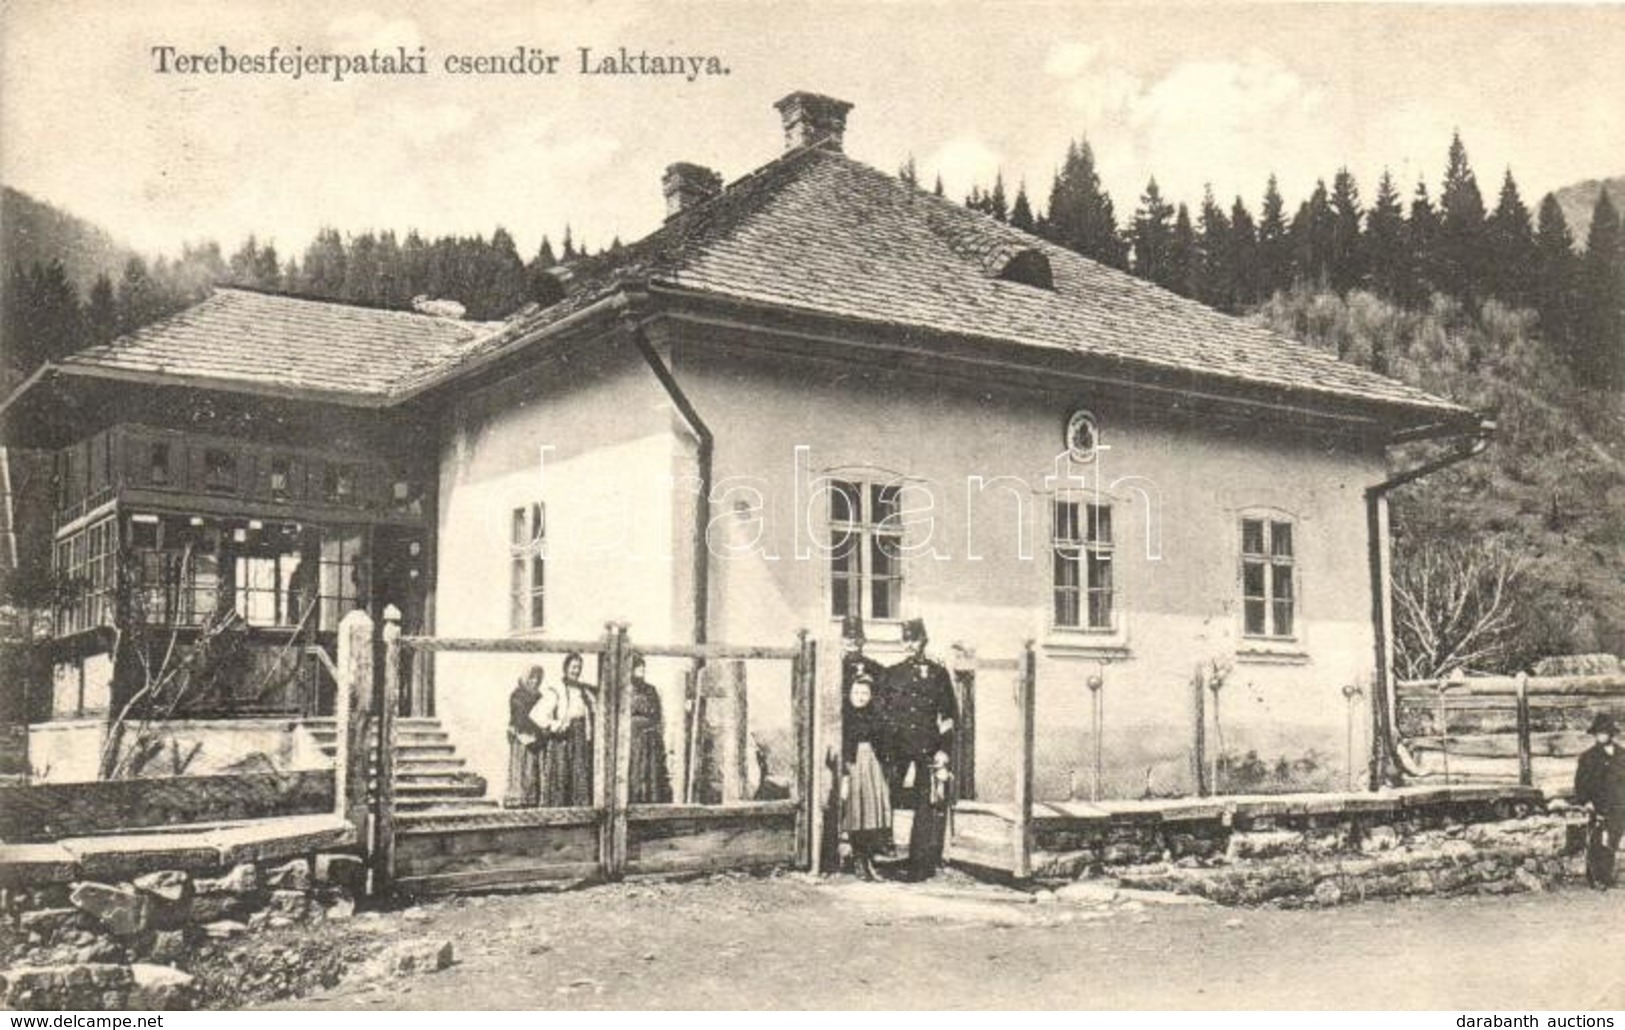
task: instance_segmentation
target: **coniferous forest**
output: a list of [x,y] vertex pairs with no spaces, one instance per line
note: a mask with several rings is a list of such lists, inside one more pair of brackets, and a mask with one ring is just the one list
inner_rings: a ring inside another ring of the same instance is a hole
[[[1372,185],[1341,168],[1293,204],[1270,175],[1257,197],[1170,198],[1151,176],[1140,195],[1120,207],[1102,186],[1088,141],[1072,143],[1042,196],[998,177],[963,198],[970,208],[1225,312],[1256,319],[1347,360],[1465,403],[1496,418],[1499,432],[1490,453],[1403,491],[1396,513],[1396,563],[1423,552],[1467,546],[1493,550],[1523,615],[1481,667],[1520,668],[1541,654],[1599,650],[1625,654],[1625,239],[1617,197],[1600,188],[1578,234],[1557,195],[1526,201],[1510,168],[1482,185],[1459,135],[1445,147],[1439,181],[1399,182],[1386,172]],[[5,269],[0,382],[13,383],[39,364],[135,329],[192,304],[218,283],[407,310],[418,297],[455,300],[474,320],[497,320],[557,288],[544,270],[590,255],[567,228],[557,246],[547,237],[527,260],[504,228],[486,236],[425,238],[415,231],[343,233],[330,227],[296,252],[250,237],[228,254],[215,242],[187,245],[177,257],[150,260],[124,252],[121,266],[96,270],[66,256],[40,252]],[[927,188],[911,157],[897,173],[914,187],[944,193],[940,177]]]

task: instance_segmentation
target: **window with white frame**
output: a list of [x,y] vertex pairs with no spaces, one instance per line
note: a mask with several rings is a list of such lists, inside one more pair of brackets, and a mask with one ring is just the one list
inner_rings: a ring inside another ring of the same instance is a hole
[[543,628],[545,621],[546,556],[545,551],[545,509],[541,503],[512,508],[510,536],[510,630],[517,632]]
[[853,480],[834,480],[830,482],[830,528],[831,615],[839,617],[854,615],[869,619],[890,620],[901,618],[903,528],[900,509],[901,485]]
[[1244,636],[1289,639],[1295,635],[1297,593],[1293,523],[1287,520],[1248,517],[1241,520],[1241,569]]
[[1115,627],[1114,582],[1114,546],[1110,505],[1059,498],[1053,504],[1052,552],[1053,556],[1053,620],[1057,628],[1109,631]]

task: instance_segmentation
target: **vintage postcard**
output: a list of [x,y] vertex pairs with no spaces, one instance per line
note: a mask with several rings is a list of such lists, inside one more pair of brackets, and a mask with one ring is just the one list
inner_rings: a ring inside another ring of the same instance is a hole
[[1447,1010],[1476,1026],[1599,1026],[1625,1004],[1617,851],[1625,825],[1625,168],[1625,6],[1598,5],[795,2],[0,0],[0,1005],[18,1009],[668,1009]]

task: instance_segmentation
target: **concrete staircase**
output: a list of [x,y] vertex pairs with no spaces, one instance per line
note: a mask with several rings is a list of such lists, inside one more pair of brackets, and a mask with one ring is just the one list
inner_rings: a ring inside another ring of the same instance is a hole
[[[436,718],[429,717],[412,717],[398,719],[394,782],[396,811],[435,812],[458,812],[498,808],[498,799],[487,797],[486,779],[465,768],[466,760],[456,755],[454,746]],[[330,757],[336,752],[336,729],[332,717],[304,719],[304,725],[324,752]]]

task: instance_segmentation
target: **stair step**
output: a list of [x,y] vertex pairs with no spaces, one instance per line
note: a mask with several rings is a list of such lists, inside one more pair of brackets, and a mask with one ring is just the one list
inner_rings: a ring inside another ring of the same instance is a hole
[[460,812],[493,810],[500,808],[497,799],[481,798],[458,799],[449,801],[432,799],[398,799],[395,807],[398,812],[409,812],[425,814],[455,814]]
[[446,784],[395,783],[397,797],[426,795],[464,797],[480,797],[484,795],[486,786],[482,778],[475,781]]
[[398,789],[403,786],[439,786],[460,788],[472,783],[479,785],[483,794],[484,780],[476,774],[467,772],[447,773],[418,773],[397,771],[394,781]]

